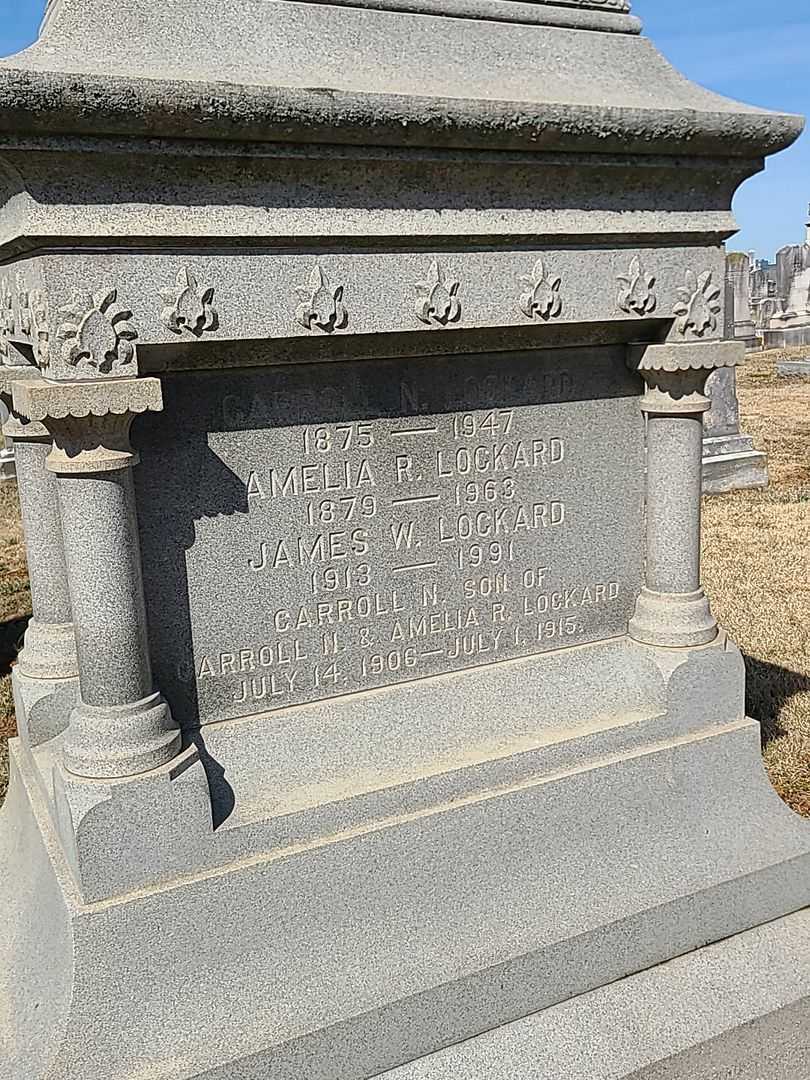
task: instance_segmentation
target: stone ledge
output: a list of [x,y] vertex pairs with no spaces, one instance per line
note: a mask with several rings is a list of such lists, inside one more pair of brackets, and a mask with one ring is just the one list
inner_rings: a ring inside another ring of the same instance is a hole
[[633,1080],[718,1080],[722,1076],[750,1080],[804,1080],[807,1075],[806,1031],[810,1016],[810,909],[806,909],[637,974],[380,1075],[378,1080],[501,1080],[503,1076],[531,1077],[535,1080],[592,1080],[597,1076]]
[[799,137],[804,125],[799,117],[754,111],[724,112],[721,106],[704,110],[605,106],[472,98],[426,97],[336,89],[322,90],[282,86],[229,86],[225,84],[82,75],[0,67],[0,131],[28,135],[142,136],[147,131],[159,138],[264,142],[291,142],[456,149],[653,154],[664,152],[697,156],[759,157],[783,150]]
[[15,411],[31,420],[95,417],[162,410],[163,405],[161,384],[159,378],[149,377],[136,379],[119,379],[106,381],[58,384],[41,379],[18,380],[13,386],[13,406]]
[[726,367],[735,367],[742,363],[745,357],[745,349],[743,344],[735,341],[713,340],[631,346],[628,351],[628,362],[630,367],[641,372],[645,371],[676,372],[692,370],[709,370]]
[[37,382],[44,381],[38,367],[31,365],[24,366],[0,366],[0,395],[11,397],[14,388],[28,382]]

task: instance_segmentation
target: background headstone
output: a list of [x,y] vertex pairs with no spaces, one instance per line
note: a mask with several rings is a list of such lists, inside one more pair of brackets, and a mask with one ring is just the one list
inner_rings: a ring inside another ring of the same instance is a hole
[[808,236],[802,244],[785,246],[777,254],[773,285],[768,289],[768,302],[762,301],[763,342],[765,348],[783,348],[810,345],[810,223],[807,227]]
[[[736,372],[730,368],[713,373],[707,384],[712,404],[704,419],[704,490],[711,495],[739,489],[761,488],[768,485],[766,454],[754,448],[753,440],[740,431],[740,415],[736,389]],[[746,253],[732,252],[726,255],[726,302],[724,332],[725,339],[740,341],[748,349],[756,348],[758,344],[750,309],[751,261]]]

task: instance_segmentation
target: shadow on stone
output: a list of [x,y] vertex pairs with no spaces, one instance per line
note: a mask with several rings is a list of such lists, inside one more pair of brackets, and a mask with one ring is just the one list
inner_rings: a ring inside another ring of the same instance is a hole
[[6,676],[10,674],[12,664],[16,661],[19,652],[22,647],[24,635],[30,619],[30,614],[22,617],[13,618],[0,623],[0,677]]
[[224,767],[208,753],[201,730],[197,730],[188,734],[188,741],[196,746],[207,777],[211,801],[213,830],[215,830],[226,821],[233,811],[235,806],[235,792],[226,778]]
[[[201,424],[162,424],[154,415],[139,417],[132,430],[139,446],[148,445],[135,476],[147,617],[155,681],[171,706],[174,718],[192,742],[201,721],[195,674],[188,565],[200,520],[220,515],[247,514],[248,504],[245,484],[208,446],[207,433]],[[170,398],[177,386],[167,379],[167,403],[179,408],[173,416],[191,418],[192,410],[187,400],[184,411]],[[214,606],[226,604],[226,597],[214,597]],[[170,467],[173,454],[182,467]]]
[[746,713],[761,723],[763,748],[773,740],[785,735],[787,731],[781,726],[779,718],[785,705],[797,694],[810,691],[810,677],[805,675],[759,659],[745,655],[746,677]]

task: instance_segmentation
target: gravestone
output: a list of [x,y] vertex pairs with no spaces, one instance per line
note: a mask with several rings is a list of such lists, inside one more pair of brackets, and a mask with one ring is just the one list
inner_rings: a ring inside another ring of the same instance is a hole
[[[707,382],[707,392],[711,405],[704,418],[703,475],[704,493],[715,494],[734,490],[766,487],[768,482],[766,454],[754,448],[753,439],[741,432],[735,369],[726,368],[713,372]],[[741,341],[748,350],[758,346],[751,315],[749,296],[750,264],[749,255],[734,252],[726,254],[725,277],[725,305],[724,338]]]
[[810,346],[810,221],[806,227],[805,243],[785,246],[777,253],[773,297],[761,304],[764,327],[762,336],[764,347],[770,349]]
[[727,290],[726,329],[726,338],[743,341],[747,349],[757,349],[758,342],[752,316],[750,296],[751,292],[751,261],[748,254],[741,252],[730,252],[726,254],[725,277]]
[[[799,1080],[805,1060],[785,1033],[809,1011],[810,827],[778,800],[761,767],[759,726],[745,716],[743,658],[716,622],[700,582],[701,451],[708,376],[739,364],[744,346],[723,340],[723,239],[733,231],[732,189],[799,134],[800,120],[733,103],[688,83],[657,54],[624,1],[394,0],[352,4],[52,0],[38,43],[0,65],[2,392],[16,452],[35,613],[13,678],[19,726],[0,830],[3,863],[0,984],[3,1080],[275,1080],[506,1076],[697,1076],[696,1059],[760,1080],[757,1053]],[[792,975],[773,992],[774,958],[790,955]]]

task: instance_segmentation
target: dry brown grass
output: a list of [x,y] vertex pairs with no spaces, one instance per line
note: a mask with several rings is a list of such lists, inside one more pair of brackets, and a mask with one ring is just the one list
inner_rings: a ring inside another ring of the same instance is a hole
[[4,792],[7,780],[7,737],[16,734],[10,676],[10,665],[16,656],[30,611],[30,594],[16,485],[8,482],[0,483],[0,799]]
[[[775,361],[786,354],[771,352],[752,357],[739,377],[739,394],[744,428],[769,455],[770,488],[761,492],[739,492],[707,499],[704,508],[704,577],[716,614],[746,655],[748,712],[763,725],[764,760],[773,784],[788,804],[810,818],[810,379],[782,378],[775,375]],[[15,731],[9,669],[31,608],[16,492],[13,484],[0,485],[0,799],[7,774],[5,738]]]
[[769,456],[770,487],[765,491],[733,493],[704,500],[704,580],[717,616],[746,655],[748,712],[763,724],[764,759],[772,782],[786,802],[799,812],[810,817],[810,379],[777,377],[775,362],[797,351],[767,352],[751,357],[739,376],[739,395],[744,429]]

